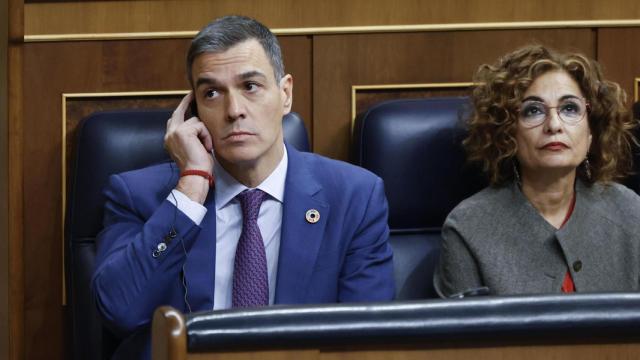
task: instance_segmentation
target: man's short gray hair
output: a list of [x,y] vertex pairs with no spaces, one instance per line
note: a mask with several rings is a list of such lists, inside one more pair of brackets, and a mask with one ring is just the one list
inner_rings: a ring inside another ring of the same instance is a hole
[[191,86],[194,86],[192,75],[192,66],[194,61],[197,56],[203,53],[216,53],[223,52],[236,45],[246,40],[255,39],[261,44],[273,68],[276,81],[280,81],[285,74],[283,61],[279,44],[274,34],[265,26],[256,20],[245,16],[238,16],[234,15],[220,18],[213,21],[203,28],[192,41],[187,56],[187,73]]

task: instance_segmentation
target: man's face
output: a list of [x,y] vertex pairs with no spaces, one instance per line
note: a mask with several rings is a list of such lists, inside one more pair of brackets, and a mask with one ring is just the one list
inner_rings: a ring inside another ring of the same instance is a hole
[[292,77],[286,74],[280,81],[276,81],[273,68],[263,48],[257,40],[251,39],[240,43],[221,53],[204,53],[197,56],[192,65],[192,76],[199,117],[211,134],[216,157],[223,165],[246,167],[271,167],[279,162],[283,149],[282,116],[290,111],[292,99]]

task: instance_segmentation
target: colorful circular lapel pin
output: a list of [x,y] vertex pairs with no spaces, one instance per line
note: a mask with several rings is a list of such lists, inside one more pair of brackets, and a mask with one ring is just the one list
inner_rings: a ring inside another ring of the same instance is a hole
[[320,213],[315,209],[309,209],[306,213],[305,217],[307,222],[312,224],[317,223],[320,219]]

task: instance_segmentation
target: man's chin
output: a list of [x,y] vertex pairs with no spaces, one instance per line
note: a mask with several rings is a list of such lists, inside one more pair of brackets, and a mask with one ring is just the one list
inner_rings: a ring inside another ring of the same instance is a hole
[[248,149],[234,149],[234,151],[228,151],[220,153],[216,152],[216,158],[223,166],[226,164],[236,166],[248,166],[257,162],[258,156],[255,151],[251,151]]

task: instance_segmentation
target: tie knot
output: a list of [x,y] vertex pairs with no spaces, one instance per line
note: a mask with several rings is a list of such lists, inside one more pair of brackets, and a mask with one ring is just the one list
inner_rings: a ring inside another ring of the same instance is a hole
[[262,203],[266,197],[266,193],[258,189],[254,189],[252,190],[247,190],[237,195],[240,201],[243,214],[244,221],[250,220],[255,221],[257,218],[259,213],[260,207]]

